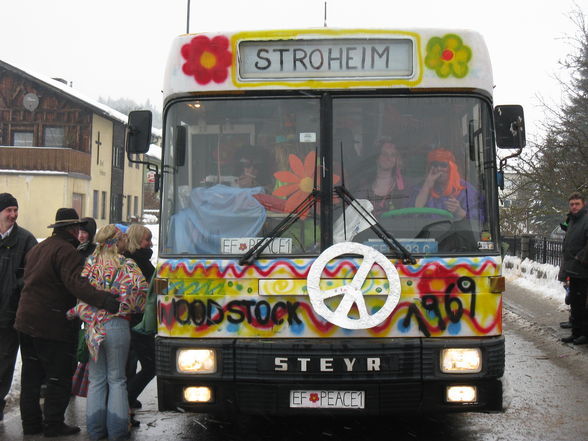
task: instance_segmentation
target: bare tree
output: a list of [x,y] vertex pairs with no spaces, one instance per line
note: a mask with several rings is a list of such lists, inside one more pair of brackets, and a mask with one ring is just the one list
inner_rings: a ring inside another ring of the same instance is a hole
[[568,81],[559,79],[565,101],[559,107],[543,102],[546,117],[542,124],[545,134],[543,138],[527,147],[519,159],[507,165],[516,176],[509,189],[512,203],[517,209],[506,207],[501,210],[501,226],[505,234],[521,233],[521,225],[525,233],[547,234],[565,217],[567,206],[567,197],[573,191],[588,192],[588,31],[585,13],[577,6],[569,16],[576,29],[576,34],[569,38],[571,51],[560,64],[570,73]]

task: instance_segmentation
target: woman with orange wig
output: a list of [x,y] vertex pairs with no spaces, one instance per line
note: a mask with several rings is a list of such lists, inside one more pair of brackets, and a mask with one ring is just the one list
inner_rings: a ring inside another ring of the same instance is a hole
[[472,185],[461,179],[454,155],[451,151],[444,149],[436,149],[428,153],[427,160],[427,175],[422,186],[416,195],[414,202],[414,207],[426,207],[444,209],[452,213],[455,221],[467,218],[483,222],[483,216],[479,208],[479,194]]

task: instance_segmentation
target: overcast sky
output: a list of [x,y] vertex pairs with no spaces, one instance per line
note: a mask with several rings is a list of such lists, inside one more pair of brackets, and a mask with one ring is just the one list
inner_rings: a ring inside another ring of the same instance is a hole
[[[49,76],[64,78],[81,92],[91,97],[130,98],[140,103],[147,101],[162,108],[162,76],[170,42],[174,37],[186,31],[186,0],[3,0],[0,9],[0,60]],[[550,102],[560,103],[561,93],[554,76],[562,73],[557,63],[571,50],[565,36],[573,36],[577,31],[568,17],[575,4],[588,14],[588,0],[353,0],[327,0],[327,26],[332,27],[379,27],[390,28],[433,27],[466,28],[478,30],[485,37],[493,64],[495,88],[495,104],[522,104],[525,108],[529,137],[533,137],[532,127],[544,117],[536,95],[540,95]],[[227,0],[205,1],[191,0],[190,32],[226,30],[303,28],[322,27],[324,23],[324,0],[269,1],[251,0]]]

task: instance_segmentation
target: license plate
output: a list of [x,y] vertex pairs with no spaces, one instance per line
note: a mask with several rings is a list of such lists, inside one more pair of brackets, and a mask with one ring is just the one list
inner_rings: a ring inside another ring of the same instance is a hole
[[319,408],[342,409],[361,409],[365,408],[365,391],[346,391],[324,390],[290,390],[290,408]]

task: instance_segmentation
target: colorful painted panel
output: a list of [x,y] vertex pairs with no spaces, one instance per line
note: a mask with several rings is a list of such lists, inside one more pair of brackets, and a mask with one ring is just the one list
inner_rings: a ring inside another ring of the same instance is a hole
[[164,97],[182,93],[248,89],[291,89],[295,88],[324,89],[372,88],[376,87],[477,88],[492,93],[492,71],[485,42],[478,33],[464,30],[432,29],[411,30],[407,29],[382,30],[374,29],[315,29],[211,33],[182,35],[173,42],[166,69],[164,88]]
[[[367,330],[346,330],[327,322],[314,311],[307,295],[306,280],[313,259],[260,260],[251,266],[243,267],[230,260],[207,260],[173,259],[162,262],[158,268],[158,277],[169,280],[167,292],[158,299],[159,335],[179,337],[274,337],[295,338],[350,337],[483,336],[502,334],[501,310],[502,306],[502,294],[490,293],[489,277],[500,275],[500,257],[484,257],[483,258],[421,259],[416,266],[393,262],[399,274],[402,288],[400,300],[393,312],[383,323]],[[321,289],[330,289],[346,284],[359,268],[360,262],[354,258],[330,262],[325,269],[321,281]],[[388,287],[386,278],[375,265],[362,289],[368,310],[376,311],[384,304]]]

